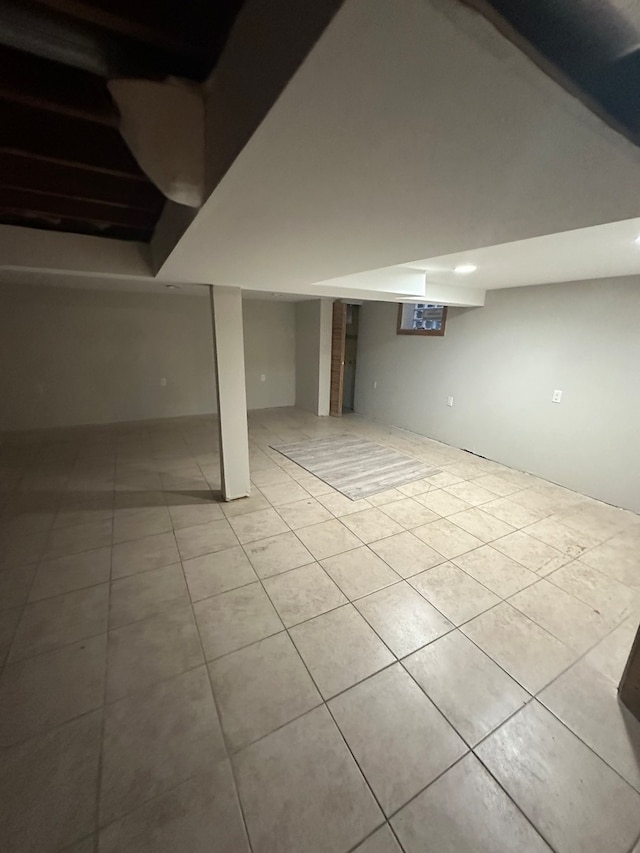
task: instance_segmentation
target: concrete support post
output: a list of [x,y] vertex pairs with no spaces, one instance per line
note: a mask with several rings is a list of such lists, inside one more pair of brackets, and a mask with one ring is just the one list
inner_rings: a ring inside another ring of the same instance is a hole
[[210,293],[214,340],[214,352],[220,437],[220,458],[222,491],[224,500],[229,501],[248,496],[250,491],[249,456],[243,335],[242,298],[240,288],[210,286]]

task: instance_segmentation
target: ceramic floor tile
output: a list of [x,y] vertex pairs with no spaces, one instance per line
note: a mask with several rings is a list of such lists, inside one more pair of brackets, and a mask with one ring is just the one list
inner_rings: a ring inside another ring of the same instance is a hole
[[117,510],[114,517],[113,526],[113,542],[118,543],[132,540],[172,530],[172,521],[166,506],[155,506],[153,507]]
[[319,503],[315,498],[307,497],[307,499],[298,501],[282,506],[278,506],[278,512],[291,529],[295,530],[315,524],[331,520],[332,514]]
[[640,723],[618,699],[616,685],[582,659],[539,694],[539,700],[585,743],[637,790],[640,791]]
[[361,546],[363,542],[342,524],[340,520],[334,519],[329,521],[303,528],[297,532],[298,537],[318,561]]
[[316,563],[311,564],[264,580],[264,588],[271,599],[285,626],[290,627],[347,603],[347,599],[321,566]]
[[277,465],[270,463],[268,466],[258,470],[252,470],[251,477],[252,482],[261,489],[264,487],[276,484],[293,484],[293,480],[286,471]]
[[8,660],[13,661],[19,660],[75,642],[105,632],[107,627],[109,589],[106,583],[29,604],[25,608],[14,637]]
[[338,492],[332,490],[330,493],[319,495],[318,500],[333,516],[340,517],[362,511],[371,507],[371,505],[367,499],[353,500]]
[[452,515],[448,519],[484,542],[489,542],[514,532],[514,528],[510,525],[485,512],[481,509],[476,508],[472,508]]
[[242,547],[236,546],[231,548],[183,561],[183,568],[192,601],[197,601],[256,581],[257,577]]
[[574,558],[579,556],[584,551],[599,544],[599,540],[588,533],[580,533],[552,519],[546,518],[531,525],[524,530],[527,534]]
[[461,528],[447,519],[440,520],[424,525],[413,530],[412,533],[447,559],[451,559],[475,548],[483,544],[481,540]]
[[468,755],[459,762],[395,816],[391,823],[407,853],[422,853],[427,850],[434,853],[527,853],[551,853],[551,849],[473,755]]
[[103,703],[106,655],[106,634],[21,661],[6,666],[0,677],[0,746],[5,747],[15,743],[100,707]]
[[0,812],[0,849],[9,853],[52,853],[91,833],[94,829],[101,730],[101,711],[95,711],[4,751],[0,765],[0,800],[3,806]]
[[281,633],[226,656],[209,665],[213,689],[223,728],[229,746],[234,752],[241,749],[320,704],[322,700],[293,644],[286,633]]
[[34,601],[105,582],[109,580],[111,567],[111,548],[107,547],[74,555],[41,562],[38,568],[29,596],[29,601]]
[[229,521],[241,545],[288,532],[288,527],[274,508],[268,508],[229,517]]
[[579,652],[583,652],[592,646],[614,627],[616,622],[606,618],[592,607],[581,602],[558,587],[543,579],[510,598],[509,603],[515,607],[565,644]]
[[530,693],[536,693],[576,660],[577,654],[519,611],[505,602],[477,617],[463,626],[462,631],[500,666]]
[[453,559],[452,562],[493,592],[502,598],[506,598],[534,583],[539,579],[537,574],[527,569],[490,545],[486,545]]
[[194,668],[203,662],[200,640],[190,605],[184,599],[167,603],[157,615],[124,626],[110,631],[108,640],[106,700],[111,702],[155,682],[172,677],[186,670]]
[[559,853],[627,853],[640,831],[640,796],[572,733],[538,703],[534,700],[477,748],[478,756],[540,832]]
[[492,547],[498,550],[530,570],[538,573],[545,574],[563,565],[570,559],[560,551],[544,543],[523,531],[517,531],[492,543]]
[[251,513],[270,509],[270,504],[259,491],[252,489],[251,496],[228,502],[223,502],[220,506],[225,517],[229,519]]
[[5,610],[0,610],[0,666],[3,665],[8,652],[19,621],[23,612],[23,607],[16,607]]
[[355,849],[354,853],[402,853],[401,849],[388,825],[385,825],[372,834],[369,838]]
[[268,597],[259,583],[255,583],[197,602],[194,606],[194,610],[206,659],[211,660],[283,630],[282,622]]
[[152,616],[164,611],[165,603],[179,599],[187,600],[187,590],[181,565],[177,564],[119,579],[111,583],[109,619],[109,627],[114,628]]
[[471,504],[451,494],[443,489],[436,489],[415,497],[415,500],[441,517],[445,517],[464,510],[470,508]]
[[94,836],[90,836],[75,844],[63,848],[59,853],[94,853],[95,849],[96,849]]
[[496,499],[495,493],[471,481],[465,481],[445,487],[446,492],[465,501],[472,506],[477,506]]
[[383,817],[339,732],[326,709],[318,708],[247,748],[234,758],[240,795],[254,853],[290,853],[295,850],[316,853],[323,851],[348,851],[383,822]]
[[448,619],[452,624],[459,625],[499,603],[501,599],[453,563],[447,562],[428,570],[409,579],[409,583]]
[[181,851],[192,853],[250,853],[229,762],[224,760],[218,762],[205,772],[185,782],[169,792],[149,802],[103,829],[100,834],[98,853],[121,853],[126,850],[138,853],[175,853]]
[[393,586],[383,589],[357,601],[355,606],[394,653],[398,657],[402,657],[429,643],[453,628],[452,624],[406,582],[401,582]]
[[173,532],[167,532],[120,544],[114,546],[112,556],[112,579],[126,576],[150,570],[177,563],[180,558]]
[[330,702],[329,707],[360,767],[386,814],[392,814],[460,757],[467,750],[466,746],[423,692],[400,665],[396,664],[350,689]]
[[640,590],[630,588],[592,568],[579,559],[546,576],[549,582],[569,593],[583,603],[597,610],[607,619],[619,622],[637,610],[640,604]]
[[[430,476],[427,480],[431,485],[433,490],[440,489],[446,486],[452,485],[455,483],[461,482],[463,478],[448,470],[443,470],[438,473]],[[444,460],[442,464],[447,464]]]
[[313,556],[300,541],[296,534],[287,532],[244,545],[248,557],[259,577],[266,578],[309,564],[314,560]]
[[410,482],[402,485],[398,487],[398,490],[402,492],[406,497],[416,497],[438,487],[433,483],[431,478],[423,478],[423,479]]
[[409,672],[463,738],[473,746],[503,722],[529,699],[529,694],[506,674],[502,669],[459,631],[455,631],[444,636],[408,657],[403,662]]
[[333,696],[392,663],[394,659],[391,653],[351,604],[315,618],[291,629],[290,635],[324,698]]
[[22,606],[27,600],[36,572],[36,564],[22,565],[5,568],[0,567],[0,611],[11,608]]
[[446,561],[442,555],[408,532],[404,532],[370,544],[369,548],[378,555],[393,569],[402,577],[406,578]]
[[354,533],[362,542],[369,543],[402,532],[403,527],[378,508],[372,508],[342,517],[342,523]]
[[398,500],[403,500],[406,496],[398,489],[392,488],[372,495],[367,498],[368,502],[373,506],[380,507]]
[[313,476],[309,476],[308,472],[305,472],[305,475],[299,477],[297,481],[307,492],[315,497],[333,492],[334,491],[332,487],[323,481]]
[[586,655],[585,660],[602,674],[618,685],[621,679],[638,627],[638,620],[634,617],[630,617],[602,640]]
[[[173,529],[179,529],[209,523],[224,518],[225,516],[220,504],[209,502],[197,503],[179,503],[173,506],[169,503],[168,508]],[[171,499],[171,495],[167,495],[167,501]]]
[[482,505],[482,511],[491,515],[517,529],[530,525],[541,519],[540,514],[521,506],[515,502],[505,497],[503,497]]
[[581,561],[611,578],[635,589],[640,588],[640,575],[637,544],[628,542],[621,538],[615,538],[581,555]]
[[303,500],[309,496],[306,490],[297,483],[291,482],[262,486],[261,490],[265,498],[275,507],[279,507],[283,505],[290,504],[296,501]]
[[134,694],[106,707],[100,804],[100,823],[104,825],[203,771],[213,762],[225,757],[223,738],[213,701],[207,672],[204,666]]
[[407,530],[411,529],[438,519],[439,515],[411,498],[404,498],[403,500],[395,501],[386,505],[381,508],[383,512]]
[[106,519],[68,527],[58,528],[51,531],[47,545],[43,555],[43,559],[53,559],[99,548],[110,546],[112,539],[112,519]]
[[359,598],[384,587],[400,581],[400,576],[369,548],[365,546],[322,561],[322,566],[346,596],[351,600]]
[[237,545],[238,541],[236,536],[228,521],[224,519],[175,531],[175,536],[182,561],[185,560],[227,549]]
[[505,497],[509,495],[522,490],[522,486],[516,484],[509,479],[495,474],[487,474],[474,480],[474,483],[483,487],[494,493],[500,497]]

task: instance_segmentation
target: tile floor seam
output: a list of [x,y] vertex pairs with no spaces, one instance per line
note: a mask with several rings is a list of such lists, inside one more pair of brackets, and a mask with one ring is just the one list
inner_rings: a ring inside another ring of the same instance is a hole
[[[210,667],[206,655],[199,625],[192,602],[189,595],[192,614],[198,636],[206,674],[211,694],[214,711],[217,717],[218,723],[220,730],[225,751],[225,758],[220,760],[228,761],[233,782],[235,798],[239,808],[245,836],[249,850],[253,852],[253,846],[249,832],[248,822],[246,818],[245,812],[240,793],[236,771],[229,746],[228,739],[223,725],[222,718],[216,697]],[[185,584],[187,584],[186,574],[182,568]]]
[[[474,748],[472,751],[476,759],[510,801],[533,829],[536,834],[545,842],[553,853],[561,853],[557,849],[535,824],[500,781],[491,771],[482,759],[477,753]],[[536,701],[534,699],[529,701]],[[521,708],[518,712],[522,710]]]
[[[100,811],[102,792],[102,785],[106,723],[106,705],[109,659],[109,624],[111,605],[111,599],[113,564],[113,544],[114,526],[112,522],[112,546],[110,552],[109,575],[109,583],[106,610],[106,636],[104,653],[105,657],[104,666],[99,750],[98,756],[95,811],[94,824],[94,850],[97,850],[99,841]],[[115,487],[112,496],[115,504]],[[115,476],[115,460],[113,466]]]

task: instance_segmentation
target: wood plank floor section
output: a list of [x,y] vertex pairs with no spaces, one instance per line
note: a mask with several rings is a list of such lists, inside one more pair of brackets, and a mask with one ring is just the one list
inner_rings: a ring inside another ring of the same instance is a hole
[[354,500],[436,474],[439,470],[389,448],[349,435],[339,435],[282,445],[273,445],[272,449],[276,450],[348,497]]

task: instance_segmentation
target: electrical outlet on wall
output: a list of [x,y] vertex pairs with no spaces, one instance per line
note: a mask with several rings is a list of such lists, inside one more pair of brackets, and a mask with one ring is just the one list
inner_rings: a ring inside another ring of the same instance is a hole
[[260,379],[261,382],[265,382],[266,380],[266,376],[265,374],[261,374]]
[[375,380],[372,382],[372,386],[374,390],[377,389],[377,380]]
[[554,390],[552,397],[552,402],[556,403],[560,403],[562,399],[562,390]]
[[167,382],[166,378],[161,378],[160,381],[160,385],[166,388]]
[[448,396],[447,399],[447,406],[452,407],[454,404],[454,397],[452,396]]

